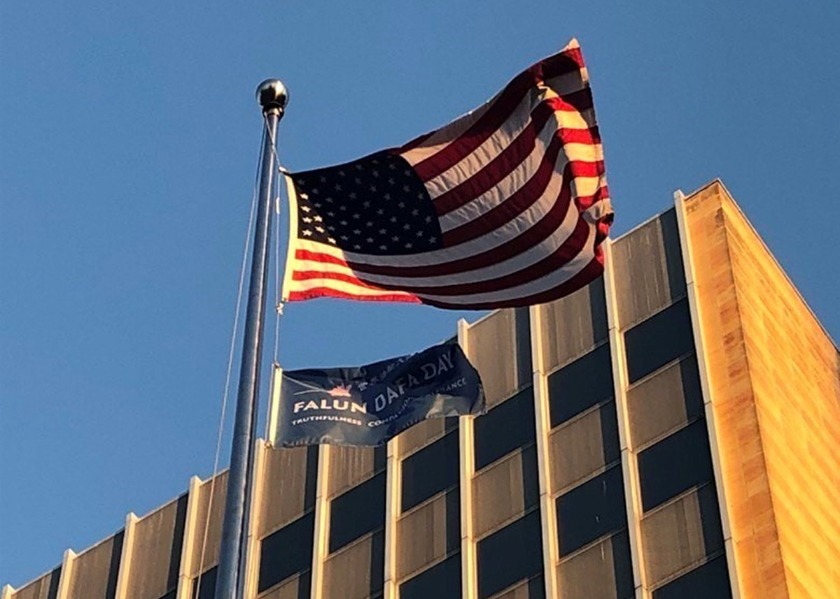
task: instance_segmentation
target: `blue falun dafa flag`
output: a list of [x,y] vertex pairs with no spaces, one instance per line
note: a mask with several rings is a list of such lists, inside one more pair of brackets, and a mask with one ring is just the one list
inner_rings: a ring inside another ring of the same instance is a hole
[[414,354],[390,359],[359,367],[349,367],[284,371],[275,382],[276,419],[272,441],[273,446],[289,447],[316,444],[360,446],[380,446],[402,431],[427,418],[482,414],[485,409],[484,393],[479,375],[456,342],[451,341]]

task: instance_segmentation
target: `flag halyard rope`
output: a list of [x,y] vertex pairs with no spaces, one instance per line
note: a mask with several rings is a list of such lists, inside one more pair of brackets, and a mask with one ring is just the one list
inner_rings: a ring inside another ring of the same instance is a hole
[[[281,208],[282,204],[280,180],[284,182],[283,188],[288,189],[286,179],[290,177],[290,171],[282,165],[276,146],[276,140],[272,139],[272,151],[277,167],[277,171],[280,177],[275,178],[273,193],[275,200],[275,241],[273,248],[275,295],[275,313],[274,332],[273,365],[276,369],[280,365],[279,349],[280,325],[286,302],[283,296],[284,278],[281,268],[286,253],[282,251],[281,226]],[[271,414],[271,409],[269,409],[266,416],[264,437],[270,446],[272,442],[270,436],[271,424],[270,420]],[[270,135],[270,130],[266,119],[266,130]],[[268,401],[272,401],[273,394],[270,392]],[[272,375],[272,385],[275,380]]]
[[246,231],[242,258],[241,262],[234,316],[229,348],[225,380],[220,410],[220,414],[213,468],[211,478],[207,510],[204,523],[203,534],[195,592],[192,596],[199,598],[206,554],[216,481],[219,473],[219,464],[226,412],[231,382],[236,340],[238,332],[240,315],[242,311],[242,304],[245,276],[248,258],[248,253],[251,243],[251,232],[254,226],[257,203],[258,180],[262,161],[258,158],[252,194],[249,219]]

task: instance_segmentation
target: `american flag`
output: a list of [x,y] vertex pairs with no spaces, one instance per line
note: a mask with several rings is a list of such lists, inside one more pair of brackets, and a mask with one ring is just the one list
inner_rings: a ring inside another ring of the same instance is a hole
[[601,145],[587,73],[578,43],[573,40],[565,49],[522,72],[490,101],[446,126],[399,147],[381,151],[347,164],[290,174],[292,232],[284,280],[284,298],[291,301],[328,297],[360,300],[418,302],[451,309],[491,309],[529,305],[555,300],[584,286],[603,273],[603,257],[600,245],[608,234],[612,216]]

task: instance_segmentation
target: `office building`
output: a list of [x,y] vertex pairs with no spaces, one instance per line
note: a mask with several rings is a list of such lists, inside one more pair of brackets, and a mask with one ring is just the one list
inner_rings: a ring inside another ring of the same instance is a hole
[[[483,377],[489,413],[476,418],[428,420],[412,428],[381,449],[320,446],[277,451],[260,443],[250,526],[246,596],[259,598],[518,599],[840,598],[840,383],[838,350],[719,181],[688,196],[676,195],[674,206],[608,244],[606,276],[565,299],[528,309],[497,311],[472,324],[461,323],[456,334]],[[224,472],[214,481],[191,480],[189,491],[142,518],[129,514],[124,529],[83,552],[67,551],[60,566],[16,591],[7,586],[1,599],[183,599],[212,597],[226,480]]]

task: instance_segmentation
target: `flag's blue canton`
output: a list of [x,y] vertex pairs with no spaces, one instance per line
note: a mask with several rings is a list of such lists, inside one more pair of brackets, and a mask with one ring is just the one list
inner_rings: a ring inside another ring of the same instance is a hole
[[349,252],[377,255],[405,255],[432,250],[442,247],[442,233],[428,193],[419,178],[403,158],[383,151],[350,163],[294,174],[294,181],[298,198],[298,234],[300,238],[328,244]]

